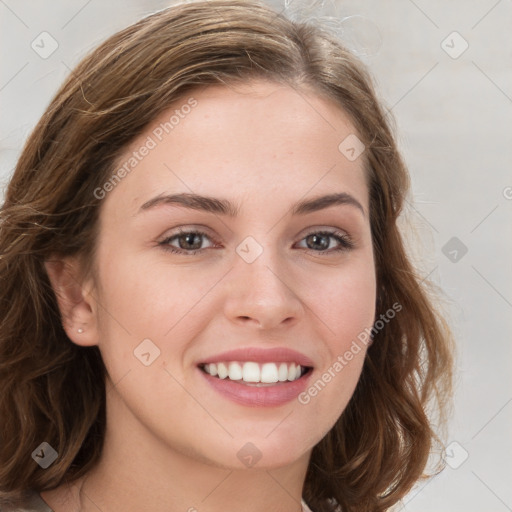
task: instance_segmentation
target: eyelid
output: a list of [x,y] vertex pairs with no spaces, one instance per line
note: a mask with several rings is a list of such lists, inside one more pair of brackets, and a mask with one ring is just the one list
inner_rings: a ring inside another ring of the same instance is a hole
[[193,233],[199,233],[204,235],[208,237],[213,240],[217,237],[213,234],[211,229],[203,225],[197,224],[191,224],[193,225],[180,226],[166,230],[163,235],[159,236],[158,239],[159,242],[164,241],[179,235]]
[[[214,236],[210,234],[208,228],[191,226],[191,227],[184,228],[180,226],[174,231],[161,237],[157,243],[160,245],[166,245],[166,241],[167,242],[172,239],[177,238],[182,235],[193,234],[202,235],[200,236],[207,237],[211,241],[214,246],[220,243]],[[191,254],[194,251],[198,252],[204,249],[197,249],[199,250],[194,250],[186,251]]]

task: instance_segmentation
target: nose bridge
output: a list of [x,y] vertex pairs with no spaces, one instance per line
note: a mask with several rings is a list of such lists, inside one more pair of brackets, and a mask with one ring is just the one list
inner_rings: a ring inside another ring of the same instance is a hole
[[226,304],[226,314],[234,320],[242,318],[251,319],[264,327],[274,327],[291,318],[296,318],[301,314],[302,308],[300,300],[290,280],[289,275],[281,261],[277,250],[269,246],[264,246],[248,236],[236,249],[237,254],[231,274],[231,284]]

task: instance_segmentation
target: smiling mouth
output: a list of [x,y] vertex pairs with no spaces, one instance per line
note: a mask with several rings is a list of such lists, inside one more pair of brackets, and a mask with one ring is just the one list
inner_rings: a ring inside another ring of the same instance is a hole
[[251,361],[242,362],[238,361],[227,361],[225,362],[199,364],[199,368],[205,373],[215,378],[229,380],[251,386],[270,386],[283,383],[296,381],[313,369],[310,367],[302,366],[294,362],[273,362],[259,363]]

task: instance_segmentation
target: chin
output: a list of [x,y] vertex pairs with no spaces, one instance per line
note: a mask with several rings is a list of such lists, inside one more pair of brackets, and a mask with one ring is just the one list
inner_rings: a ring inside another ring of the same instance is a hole
[[283,431],[278,433],[277,428],[274,432],[265,430],[265,433],[259,436],[241,436],[236,438],[231,441],[232,447],[231,453],[235,454],[235,460],[232,456],[228,458],[229,462],[237,468],[244,467],[252,467],[260,469],[275,469],[291,465],[309,453],[318,440],[316,435],[314,440],[300,436],[296,433]]

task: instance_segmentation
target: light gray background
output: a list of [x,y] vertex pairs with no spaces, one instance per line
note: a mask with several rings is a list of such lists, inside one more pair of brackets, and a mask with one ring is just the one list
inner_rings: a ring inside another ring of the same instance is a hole
[[[407,208],[407,217],[417,228],[419,238],[410,240],[423,274],[441,286],[446,296],[446,307],[458,342],[457,387],[454,412],[449,427],[448,442],[453,442],[447,455],[449,466],[440,475],[414,489],[397,509],[418,512],[512,511],[512,439],[510,433],[512,414],[511,358],[512,268],[511,262],[512,174],[510,168],[512,161],[512,5],[510,0],[429,0],[364,0],[336,2],[334,13],[342,19],[347,18],[341,25],[347,44],[363,58],[375,77],[381,98],[396,118],[399,142],[411,172],[413,194]],[[170,1],[148,0],[113,1],[83,0],[42,2],[38,0],[0,0],[1,73],[0,78],[0,159],[2,183],[8,180],[24,141],[62,81],[82,56],[111,34],[147,14],[168,6]],[[53,54],[44,60],[30,46],[46,30],[60,45]],[[316,14],[323,1],[311,0],[308,4],[294,0]],[[443,248],[453,236],[457,245]],[[469,251],[461,258],[462,243]]]

